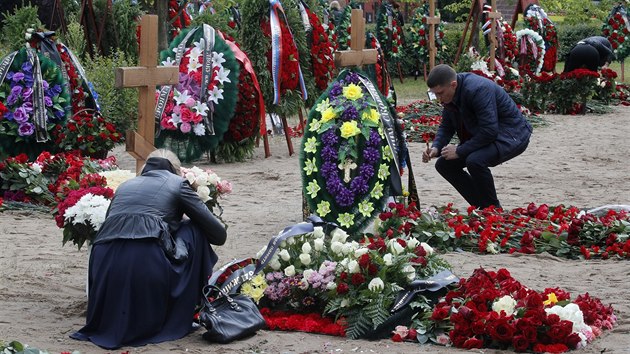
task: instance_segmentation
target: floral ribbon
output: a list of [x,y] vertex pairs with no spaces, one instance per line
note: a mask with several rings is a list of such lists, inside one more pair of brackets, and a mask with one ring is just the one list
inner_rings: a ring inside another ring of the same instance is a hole
[[44,142],[50,139],[49,137],[46,125],[47,119],[46,106],[44,100],[45,96],[43,86],[43,79],[38,55],[33,48],[27,48],[26,52],[28,60],[33,68],[33,78],[34,82],[33,87],[33,99],[34,117],[36,141],[39,142]]
[[390,114],[388,106],[382,99],[377,89],[372,83],[372,82],[361,74],[357,73],[360,81],[361,81],[377,104],[377,107],[383,127],[384,133],[388,144],[393,155],[394,164],[389,168],[391,169],[395,168],[395,171],[390,171],[391,179],[392,195],[402,195],[402,184],[400,176],[400,171],[399,148],[404,142],[404,140],[399,139],[395,120]]
[[0,84],[3,82],[15,58],[18,53],[18,51],[16,51],[6,56],[0,63]]
[[[298,3],[298,7],[303,25],[306,32],[308,33],[313,30],[312,29],[309,18],[307,10],[308,9],[308,5],[303,2],[305,1],[301,0]],[[307,35],[307,39],[311,37]]]
[[[280,14],[283,17],[288,30],[294,44],[297,47],[287,20],[280,0],[270,0],[270,18],[271,34],[272,56],[272,73],[274,93],[274,97],[273,104],[280,104],[280,85],[282,66],[281,60],[282,56],[282,33],[280,23]],[[302,94],[303,100],[307,100],[308,96],[304,80],[299,62],[298,63],[298,69],[299,81]]]
[[[322,226],[326,235],[338,226],[333,223],[323,221],[318,215],[311,215],[306,222],[296,224],[286,227],[277,235],[271,239],[262,255],[257,259],[255,264],[248,265],[233,272],[219,288],[222,294],[227,294],[235,291],[245,282],[250,280],[266,266],[276,252],[280,244],[288,238],[295,236],[313,232],[316,226]],[[214,285],[222,274],[233,265],[248,260],[244,259],[242,260],[235,260],[225,265],[215,272],[213,274],[208,281],[208,285]]]
[[[208,80],[212,77],[212,69],[213,67],[211,57],[215,42],[215,32],[214,28],[206,24],[203,24],[203,37],[200,41],[203,48],[203,57],[204,61],[202,69],[202,77],[200,97],[200,101],[204,103],[207,93]],[[215,135],[213,121],[214,105],[211,105],[208,113],[203,117],[204,123],[210,135]]]
[[[154,116],[157,121],[160,121],[165,109],[168,98],[173,87],[172,85],[166,85],[161,87],[156,106],[156,108]],[[188,40],[192,37],[199,27],[197,27],[190,30],[183,39],[174,50],[175,54],[175,66],[179,67],[181,60],[183,57]],[[156,136],[159,136],[161,129],[157,131]]]
[[538,47],[537,45],[532,38],[528,35],[523,35],[521,38],[521,50],[520,54],[526,55],[527,53],[527,43],[529,43],[530,44],[532,48],[532,52],[534,59],[538,59]]
[[[226,40],[226,42],[234,54],[236,59],[241,62],[245,71],[249,74],[252,79],[254,88],[256,91],[258,98],[259,113],[260,127],[260,134],[265,136],[267,129],[266,131],[266,126],[264,98],[261,91],[259,83],[252,64],[247,55],[232,41]],[[217,33],[221,38],[225,40],[224,34],[220,31],[217,31]]]
[[402,308],[412,301],[416,294],[427,291],[432,292],[437,292],[447,287],[452,284],[459,282],[459,278],[450,271],[448,270],[444,270],[426,279],[414,280],[409,286],[410,290],[404,290],[398,293],[397,297],[389,313],[394,313]]

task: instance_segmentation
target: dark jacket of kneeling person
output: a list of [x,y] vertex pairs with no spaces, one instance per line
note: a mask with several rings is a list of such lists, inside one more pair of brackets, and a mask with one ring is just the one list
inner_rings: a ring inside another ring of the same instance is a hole
[[443,109],[443,121],[437,134],[433,146],[439,150],[448,144],[452,136],[457,135],[460,141],[456,151],[459,157],[463,158],[484,146],[494,143],[497,148],[502,162],[506,161],[514,157],[514,151],[522,151],[522,147],[527,145],[532,132],[532,128],[528,121],[523,117],[518,107],[504,89],[489,79],[470,73],[458,73],[457,78],[457,88],[453,101]]
[[600,68],[610,63],[615,57],[611,44],[605,37],[599,36],[591,36],[580,41],[571,49],[566,58],[564,72],[569,72],[574,70],[583,68],[592,71],[596,71]]

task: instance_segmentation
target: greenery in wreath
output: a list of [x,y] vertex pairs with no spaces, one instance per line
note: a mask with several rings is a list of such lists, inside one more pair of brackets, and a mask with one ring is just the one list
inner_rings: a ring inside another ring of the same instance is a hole
[[401,60],[404,54],[403,46],[404,44],[404,37],[402,27],[402,23],[398,22],[400,17],[398,11],[394,9],[391,3],[387,1],[383,2],[378,11],[376,17],[376,36],[384,50],[385,55],[387,60],[397,62]]
[[[412,19],[410,30],[411,38],[411,42],[416,55],[417,55],[421,64],[429,64],[429,26],[426,21],[429,17],[429,5],[426,3],[417,8]],[[444,27],[441,22],[436,28],[435,33],[436,61],[438,61],[443,57],[444,41]],[[439,12],[436,8],[434,16],[439,17]]]
[[[285,0],[281,2],[277,0],[248,0],[241,3],[242,22],[252,25],[242,27],[243,50],[249,55],[258,79],[265,103],[265,107],[268,112],[275,113],[281,116],[290,116],[296,114],[301,107],[310,105],[315,98],[307,96],[309,92],[314,92],[314,84],[313,75],[308,69],[310,65],[310,51],[307,45],[306,36],[296,2],[292,0]],[[278,30],[275,34],[272,30],[272,25]],[[272,46],[272,38],[276,39],[276,43]],[[273,63],[275,57],[277,62]]]
[[627,16],[627,10],[623,4],[619,4],[613,8],[607,19],[604,23],[602,29],[602,33],[610,42],[617,60],[621,62],[630,54],[630,47],[627,43],[630,30],[628,27],[629,24]]
[[226,162],[243,161],[252,156],[255,146],[255,142],[261,122],[264,122],[265,108],[259,83],[249,57],[241,48],[240,31],[238,31],[238,22],[231,5],[225,2],[212,3],[216,6],[216,12],[206,11],[194,18],[194,24],[212,24],[214,28],[218,30],[230,47],[239,65],[238,94],[234,116],[230,122],[228,129],[225,133],[223,139],[214,150],[217,158]]
[[337,44],[336,50],[341,51],[349,49],[351,44],[351,13],[352,9],[356,9],[360,8],[359,4],[355,1],[351,1],[344,9],[341,16],[338,24],[335,29]]
[[[375,99],[369,91],[364,83],[370,81],[364,75],[344,70],[338,78],[319,99],[310,113],[302,142],[300,161],[303,184],[303,192],[311,210],[325,220],[335,223],[353,235],[364,228],[382,208],[389,194],[390,178],[390,165],[394,163],[393,154],[384,135],[380,112]],[[377,99],[384,101],[380,94]]]
[[[169,87],[164,87],[157,93],[158,97],[159,130],[156,137],[156,146],[169,148],[175,152],[183,162],[193,161],[203,154],[216,148],[227,130],[234,113],[237,96],[239,65],[227,43],[207,25],[183,30],[170,45],[169,49],[161,53],[162,65],[179,66],[179,84]],[[209,74],[204,74],[204,60],[211,60]],[[204,48],[205,41],[214,44],[211,48]],[[204,38],[206,31],[211,38]],[[165,99],[164,104],[160,104],[161,99]],[[206,87],[200,87],[206,82]]]
[[307,33],[307,39],[309,44],[311,57],[311,69],[313,73],[315,87],[318,91],[313,92],[313,96],[318,96],[327,88],[329,83],[332,81],[335,68],[335,64],[333,59],[332,46],[327,30],[324,27],[318,15],[322,10],[319,2],[313,1],[310,8],[305,6],[299,8],[305,12],[302,16],[306,15],[309,20],[310,29]]
[[[3,76],[4,80],[0,84],[0,150],[0,157],[14,156],[24,152],[32,160],[43,151],[55,150],[54,140],[50,138],[49,132],[58,124],[63,124],[68,117],[71,101],[60,70],[52,60],[28,47],[12,53],[2,60],[6,69]],[[44,122],[37,122],[36,117],[39,109],[44,118]],[[45,141],[38,141],[36,130],[40,130]]]

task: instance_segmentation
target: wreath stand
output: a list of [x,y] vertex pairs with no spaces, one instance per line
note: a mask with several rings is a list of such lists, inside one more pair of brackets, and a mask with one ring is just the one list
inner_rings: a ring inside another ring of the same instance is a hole
[[[484,0],[473,0],[467,21],[463,31],[463,35],[460,39],[454,63],[456,65],[459,60],[462,53],[463,44],[467,36],[470,23],[472,18],[472,27],[466,48],[470,47],[483,11],[484,4]],[[501,12],[491,11],[487,13],[488,20],[491,21],[490,44],[490,52],[489,71],[495,71],[495,64],[497,44],[496,35],[496,21],[502,18]],[[496,0],[491,0],[491,8],[496,10]],[[513,17],[513,21],[518,18],[518,14],[516,12]],[[520,0],[519,3],[526,1],[532,1],[530,0]]]

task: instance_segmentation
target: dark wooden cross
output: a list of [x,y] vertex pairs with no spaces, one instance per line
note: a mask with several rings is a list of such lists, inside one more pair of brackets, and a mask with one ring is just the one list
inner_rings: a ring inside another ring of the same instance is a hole
[[144,15],[141,19],[140,25],[141,31],[139,57],[139,67],[122,67],[116,69],[116,88],[139,87],[139,102],[137,131],[130,130],[126,134],[126,149],[136,160],[136,171],[139,173],[148,155],[155,149],[154,145],[155,127],[156,86],[177,84],[179,77],[179,68],[175,66],[157,67],[158,40],[157,36],[158,30],[158,17],[154,15]]

